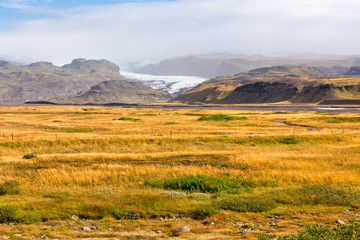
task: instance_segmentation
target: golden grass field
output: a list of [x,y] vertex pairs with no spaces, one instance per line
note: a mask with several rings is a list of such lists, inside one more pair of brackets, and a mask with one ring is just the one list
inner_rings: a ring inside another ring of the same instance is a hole
[[[40,238],[44,235],[51,239],[172,239],[171,229],[188,224],[192,232],[182,234],[175,239],[257,239],[261,234],[268,233],[278,235],[292,233],[304,228],[306,224],[320,223],[331,227],[338,218],[344,221],[360,219],[360,199],[355,198],[346,203],[332,202],[333,196],[325,196],[326,200],[299,202],[287,199],[292,189],[301,190],[303,186],[328,186],[350,192],[358,192],[360,188],[360,115],[355,113],[330,114],[325,112],[291,112],[212,110],[146,109],[68,106],[19,106],[0,108],[0,184],[13,180],[19,182],[21,193],[0,195],[0,207],[13,205],[17,210],[17,219],[12,224],[4,223],[0,225],[0,236],[10,236],[20,233],[21,237],[15,239],[29,239]],[[190,175],[203,175],[215,178],[230,179],[240,177],[253,180],[256,184],[251,191],[237,194],[222,192],[208,193],[209,198],[197,199],[191,191],[172,190],[146,185],[146,181],[174,179]],[[278,205],[271,210],[256,212],[244,212],[221,209],[216,213],[201,219],[194,217],[194,209],[200,205],[210,205],[228,196],[254,196],[275,196]],[[225,121],[197,121],[202,116],[210,116],[217,114],[247,118],[248,119]],[[141,217],[137,220],[124,220],[126,214],[135,214]],[[243,225],[250,225],[250,231],[244,231]],[[84,226],[95,227],[89,231],[83,230]],[[70,219],[72,215],[79,216],[79,220]],[[114,213],[115,209],[119,209],[119,216]],[[121,117],[137,119],[120,120]],[[33,157],[23,158],[31,153]]]

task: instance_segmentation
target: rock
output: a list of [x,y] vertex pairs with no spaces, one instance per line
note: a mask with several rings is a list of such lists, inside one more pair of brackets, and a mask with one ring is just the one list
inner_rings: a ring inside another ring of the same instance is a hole
[[76,215],[72,215],[71,218],[72,219],[76,221],[79,219]]
[[11,236],[7,236],[3,235],[4,236],[0,236],[0,238],[5,239],[9,239],[10,237]]
[[210,225],[215,225],[215,223],[214,222],[210,222],[209,226]]
[[82,229],[84,230],[82,231],[90,231],[92,229],[88,226],[84,226]]
[[186,226],[180,226],[182,227],[175,228],[170,231],[174,234],[176,234],[190,232],[190,230],[191,230],[189,226],[185,225]]
[[161,234],[163,232],[161,230],[157,230],[156,232],[157,234]]
[[22,237],[22,234],[14,234],[13,237]]
[[345,225],[345,222],[341,220],[337,220],[336,219],[335,224],[340,225]]

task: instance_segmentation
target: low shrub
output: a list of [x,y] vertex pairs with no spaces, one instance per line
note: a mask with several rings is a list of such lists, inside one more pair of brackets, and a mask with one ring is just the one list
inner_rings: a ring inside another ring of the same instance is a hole
[[287,137],[282,137],[279,142],[283,144],[297,144],[299,143],[298,139],[294,136],[285,136]]
[[19,194],[21,191],[20,187],[19,189],[20,184],[17,181],[13,180],[9,180],[11,181],[6,181],[6,182],[0,185],[0,195],[13,194]]
[[240,212],[264,212],[269,211],[276,208],[277,206],[276,202],[270,199],[260,197],[256,196],[232,196],[224,198],[218,201],[218,207],[225,210],[228,210]]
[[122,118],[114,119],[113,120],[128,121],[138,121],[142,119],[127,117],[120,117]]
[[25,154],[23,157],[23,159],[33,159],[37,158],[37,155],[36,155],[32,153],[28,153],[30,154]]
[[205,204],[203,205],[199,205],[194,209],[193,214],[193,218],[198,219],[204,219],[211,216],[219,213],[220,211],[220,210],[216,205],[212,204]]
[[245,117],[240,117],[232,116],[221,114],[216,114],[218,115],[214,115],[208,116],[204,115],[199,118],[198,121],[223,121],[240,120],[246,120],[249,118]]
[[0,209],[0,223],[6,223],[15,222],[17,219],[17,208],[13,206],[1,206]]
[[40,222],[41,219],[35,214],[31,213],[24,213],[19,219],[18,221],[25,224],[31,224]]
[[164,123],[164,125],[175,125],[179,123],[176,122],[168,122]]

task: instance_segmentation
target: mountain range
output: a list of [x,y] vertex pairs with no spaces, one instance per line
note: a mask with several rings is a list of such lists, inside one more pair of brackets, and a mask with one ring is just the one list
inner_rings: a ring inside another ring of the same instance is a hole
[[[148,79],[144,82],[124,78],[120,73],[120,67],[106,60],[97,60],[75,59],[72,63],[61,66],[56,66],[48,62],[38,62],[27,65],[22,65],[5,61],[0,61],[0,102],[7,103],[17,103],[43,101],[61,104],[112,103],[141,103],[178,102],[189,104],[199,103],[220,104],[274,103],[300,104],[304,103],[319,104],[360,104],[360,66],[352,66],[343,70],[343,74],[330,74],[317,67],[309,67],[290,65],[283,65],[257,68],[230,76],[226,75],[203,81],[195,87],[190,89],[189,85],[191,81],[196,84],[195,78],[189,78],[187,85],[181,84],[181,76],[171,86],[178,84],[184,90],[175,95],[160,89],[154,89],[144,84],[149,84],[149,80],[154,86],[161,86],[161,84],[155,84]],[[168,85],[164,85],[168,89],[172,89]]]
[[360,104],[360,77],[357,71],[358,67],[353,67],[347,71],[347,75],[338,75],[326,74],[317,68],[312,67],[290,66],[274,66],[272,67],[255,69],[246,73],[242,73],[231,76],[224,76],[208,80],[189,91],[177,97],[172,101],[186,103],[238,104],[251,103],[274,103],[278,102],[289,103],[312,103],[351,104],[353,103]]
[[308,67],[316,67],[325,73],[330,74],[344,74],[352,66],[356,66],[360,65],[360,56],[334,55],[304,54],[300,54],[277,56],[272,56],[256,55],[252,56],[242,55],[218,54],[209,54],[207,55],[195,55],[179,57],[171,59],[164,60],[158,63],[150,64],[140,67],[135,68],[134,71],[146,74],[174,76],[182,75],[189,76],[196,76],[210,78],[227,75],[231,76],[243,72],[247,72],[253,69],[265,67],[269,67],[279,65],[292,65]]

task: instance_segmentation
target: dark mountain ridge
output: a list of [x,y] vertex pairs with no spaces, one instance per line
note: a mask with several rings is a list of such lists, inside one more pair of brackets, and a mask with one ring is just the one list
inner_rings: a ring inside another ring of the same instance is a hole
[[274,103],[278,102],[297,103],[318,103],[331,100],[332,101],[359,100],[360,105],[360,76],[331,75],[325,74],[317,68],[312,67],[290,66],[276,66],[268,68],[261,68],[252,70],[247,73],[241,73],[230,77],[226,76],[215,78],[204,82],[188,92],[177,97],[172,101],[176,102],[191,103],[195,102],[229,104],[258,103]]

